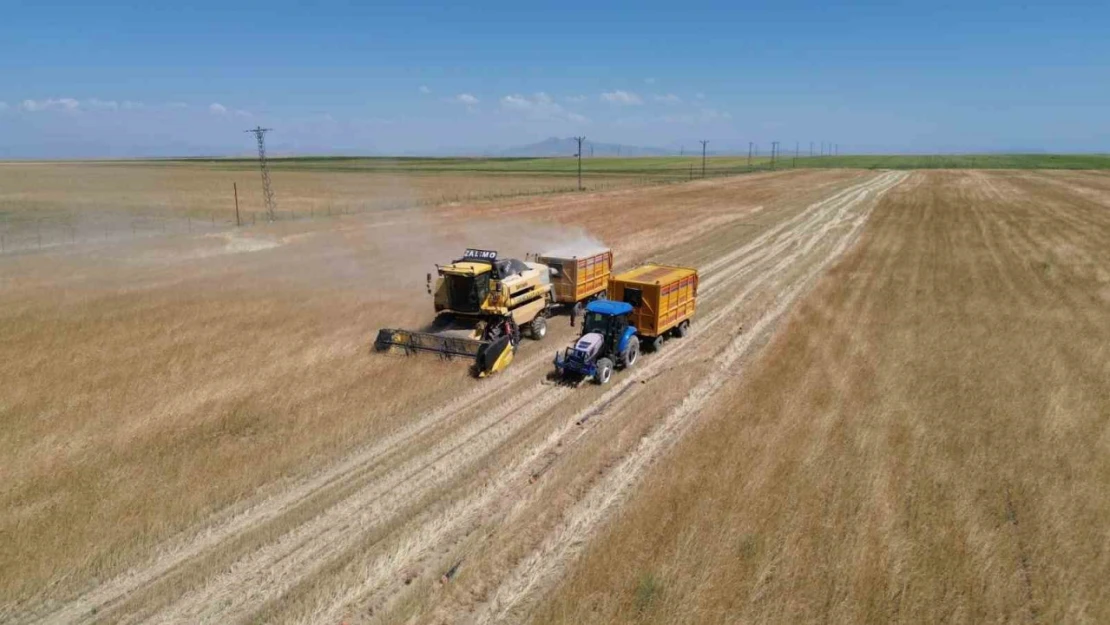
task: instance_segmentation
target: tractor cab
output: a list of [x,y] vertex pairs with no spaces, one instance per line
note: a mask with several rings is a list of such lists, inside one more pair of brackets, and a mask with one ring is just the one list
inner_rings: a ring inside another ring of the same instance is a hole
[[603,339],[605,344],[612,349],[622,337],[629,324],[629,315],[632,311],[632,307],[629,303],[604,300],[597,300],[587,303],[582,328],[582,336],[584,337],[590,334],[599,334]]
[[629,324],[629,316],[633,309],[629,303],[605,300],[594,300],[587,304],[585,314],[582,334],[578,340],[562,354],[557,353],[554,362],[557,375],[564,376],[569,374],[592,378],[600,384],[608,383],[614,367],[631,367],[639,356],[639,340],[635,326]]

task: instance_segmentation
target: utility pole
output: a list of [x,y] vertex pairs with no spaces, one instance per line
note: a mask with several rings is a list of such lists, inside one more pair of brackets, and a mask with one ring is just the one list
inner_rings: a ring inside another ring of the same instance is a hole
[[264,198],[269,221],[273,222],[275,219],[276,202],[275,202],[269,173],[267,163],[264,138],[266,133],[273,129],[258,127],[243,132],[252,133],[256,136],[258,149],[260,170],[262,179]]
[[749,141],[748,159],[747,162],[748,168],[750,169],[752,165],[752,156],[753,142]]
[[702,177],[704,178],[706,174],[706,147],[709,141],[707,140],[699,140],[702,146]]
[[586,137],[584,136],[573,137],[576,140],[578,147],[577,153],[574,155],[577,157],[578,165],[578,190],[583,191],[582,180],[582,144]]
[[796,163],[799,153],[799,151],[800,143],[796,141],[796,148],[794,158],[792,164],[792,168],[796,168]]
[[771,164],[771,169],[774,170],[776,166],[776,158],[778,155],[778,151],[779,141],[772,141]]

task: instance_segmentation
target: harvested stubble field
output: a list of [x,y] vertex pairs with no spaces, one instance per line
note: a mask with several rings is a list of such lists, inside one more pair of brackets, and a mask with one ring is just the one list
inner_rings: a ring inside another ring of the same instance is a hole
[[[790,619],[908,620],[937,614],[972,620],[1105,614],[1094,584],[1106,572],[1104,519],[1106,378],[1107,234],[1107,178],[1089,174],[883,173],[809,170],[700,181],[681,185],[431,206],[384,207],[329,219],[69,247],[0,258],[1,453],[0,620],[12,622],[466,622]],[[512,369],[476,383],[461,364],[369,354],[368,343],[379,326],[419,327],[430,318],[423,273],[468,245],[517,254],[585,236],[612,244],[622,267],[648,259],[694,265],[702,271],[702,299],[695,332],[615,377],[611,387],[570,389],[545,382],[552,352],[573,335],[558,319],[544,343],[525,342]],[[991,507],[1005,485],[1003,512]]]

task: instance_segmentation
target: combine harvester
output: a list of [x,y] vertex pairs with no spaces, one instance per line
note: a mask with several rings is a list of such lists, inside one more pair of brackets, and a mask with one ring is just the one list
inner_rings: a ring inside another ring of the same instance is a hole
[[541,340],[547,332],[546,320],[555,304],[571,306],[605,292],[611,271],[612,255],[610,250],[599,250],[585,258],[567,257],[554,253],[536,255],[533,262],[498,258],[496,251],[468,249],[461,259],[447,265],[437,265],[438,276],[433,289],[431,273],[427,278],[427,291],[433,295],[436,317],[431,332],[422,332],[399,329],[381,329],[374,344],[376,350],[405,353],[430,352],[446,357],[461,357],[474,359],[474,373],[481,378],[505,369],[512,360],[524,330],[533,340]]
[[600,385],[608,383],[615,368],[629,368],[638,360],[642,344],[653,352],[660,349],[666,336],[683,337],[688,333],[690,322],[695,313],[698,282],[697,269],[649,264],[613,277],[608,288],[608,300],[597,300],[587,304],[581,337],[561,354],[557,353],[554,362],[556,375],[562,379],[575,378],[580,382],[591,378]]

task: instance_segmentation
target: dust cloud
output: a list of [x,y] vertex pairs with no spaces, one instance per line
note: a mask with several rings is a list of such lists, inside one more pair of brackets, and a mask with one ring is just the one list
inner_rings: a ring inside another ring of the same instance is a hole
[[[406,289],[422,288],[428,273],[435,274],[437,264],[446,264],[459,259],[467,248],[495,250],[501,258],[524,258],[529,254],[557,251],[569,255],[582,255],[606,246],[602,241],[581,228],[551,222],[482,216],[480,207],[464,212],[444,212],[426,208],[413,201],[407,208],[391,210],[387,219],[365,226],[357,236],[369,255],[361,261],[369,266],[384,262],[390,269],[389,286]],[[391,188],[395,194],[399,186],[395,185]]]

